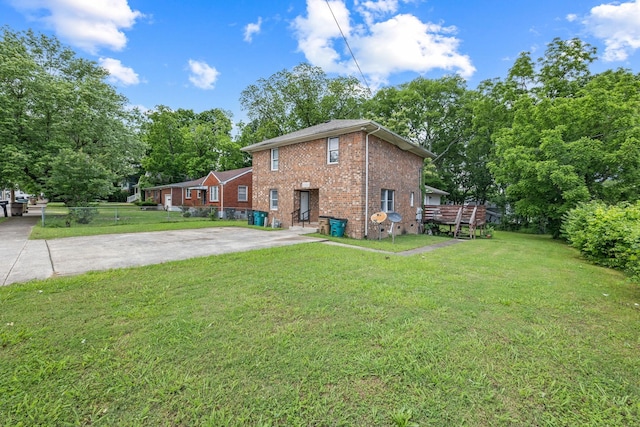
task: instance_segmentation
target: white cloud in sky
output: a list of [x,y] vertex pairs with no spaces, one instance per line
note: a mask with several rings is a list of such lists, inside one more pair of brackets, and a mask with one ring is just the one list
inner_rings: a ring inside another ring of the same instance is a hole
[[568,14],[566,17],[567,21],[572,22],[576,21],[578,18],[579,17],[575,14]]
[[605,49],[603,57],[604,61],[624,61],[640,47],[640,0],[635,0],[630,2],[618,3],[618,2],[599,5],[591,9],[590,13],[582,22],[594,36],[603,40],[605,44]]
[[100,66],[108,70],[110,74],[109,80],[115,83],[120,83],[126,86],[132,85],[136,85],[140,83],[139,75],[131,68],[123,65],[120,60],[109,58],[99,58],[98,63],[99,61]]
[[122,50],[126,45],[127,39],[122,30],[131,28],[135,23],[137,19],[143,16],[141,12],[132,10],[128,4],[127,0],[9,0],[13,7],[25,14],[29,19],[42,22],[49,27],[53,29],[60,38],[75,46],[94,54],[102,47],[114,50]]
[[215,84],[220,73],[213,67],[202,61],[198,61],[190,59],[188,62],[188,67],[190,71],[189,81],[195,86],[201,89],[209,90],[214,88]]
[[311,64],[319,66],[328,72],[356,74],[357,69],[346,47],[335,21],[338,21],[363,72],[375,86],[383,85],[391,74],[409,71],[425,73],[435,69],[440,69],[455,72],[466,78],[470,77],[476,71],[468,55],[461,55],[458,50],[460,41],[455,35],[456,27],[423,22],[413,15],[407,14],[397,14],[400,0],[355,1],[356,10],[363,18],[363,24],[355,24],[344,0],[331,0],[329,9],[325,0],[307,0],[307,17],[298,16],[293,23],[299,49]]
[[244,39],[244,41],[251,43],[254,35],[260,33],[261,29],[262,22],[262,18],[260,16],[257,23],[250,23],[245,26]]

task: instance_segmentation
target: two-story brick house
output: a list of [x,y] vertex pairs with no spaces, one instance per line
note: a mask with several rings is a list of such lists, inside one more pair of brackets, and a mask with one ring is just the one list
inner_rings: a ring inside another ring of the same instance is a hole
[[207,175],[199,179],[177,183],[145,188],[145,200],[154,200],[169,210],[179,206],[200,207],[217,207],[221,216],[233,209],[237,216],[244,217],[252,207],[252,167],[238,169],[220,172],[212,171]]
[[436,157],[430,152],[370,120],[334,120],[242,148],[253,155],[253,209],[267,211],[271,219],[277,219],[285,228],[307,219],[313,223],[323,216],[347,219],[346,235],[355,238],[377,236],[375,225],[370,220],[371,215],[380,211],[400,213],[402,221],[396,224],[398,233],[418,233],[416,212],[422,201],[421,181],[424,158]]

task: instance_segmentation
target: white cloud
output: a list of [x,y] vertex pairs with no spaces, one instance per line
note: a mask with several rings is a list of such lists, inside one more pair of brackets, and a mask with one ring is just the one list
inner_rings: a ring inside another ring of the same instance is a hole
[[127,38],[121,29],[130,29],[138,18],[144,16],[138,11],[133,11],[125,0],[9,0],[13,7],[26,14],[29,19],[42,22],[53,29],[60,38],[73,45],[94,54],[102,47],[114,50],[121,50],[126,46]]
[[578,18],[579,17],[575,14],[569,14],[566,16],[566,20],[570,22],[573,22],[577,20]]
[[604,61],[624,61],[640,47],[640,0],[635,0],[630,2],[602,4],[591,9],[590,13],[582,22],[594,36],[603,40],[605,44],[605,49],[603,57]]
[[370,0],[359,2],[356,0],[355,5],[356,5],[356,9],[363,17],[367,23],[369,25],[373,24],[375,19],[378,19],[388,14],[396,13],[398,9],[398,0]]
[[188,63],[188,66],[191,73],[188,80],[197,87],[201,89],[207,89],[205,90],[213,89],[220,73],[213,67],[202,61],[198,61],[190,59]]
[[140,83],[139,75],[131,68],[123,65],[120,60],[109,58],[100,58],[99,61],[100,66],[108,70],[110,74],[109,80],[115,83],[120,83],[126,86],[131,85],[136,85]]
[[262,20],[260,16],[257,23],[250,23],[245,26],[244,41],[249,42],[249,44],[252,40],[254,34],[259,34],[261,30]]
[[460,40],[454,36],[456,31],[455,27],[423,22],[413,15],[407,14],[396,14],[398,7],[398,0],[387,0],[356,2],[356,8],[364,20],[363,24],[353,25],[353,20],[344,0],[330,0],[331,11],[324,0],[307,0],[307,17],[296,17],[293,25],[298,41],[298,47],[312,65],[319,66],[328,72],[355,74],[357,70],[353,60],[345,47],[338,50],[337,46],[345,46],[335,20],[338,21],[363,72],[375,85],[384,84],[391,74],[409,71],[424,73],[437,69],[455,72],[466,78],[470,77],[476,70],[469,57],[458,52]]

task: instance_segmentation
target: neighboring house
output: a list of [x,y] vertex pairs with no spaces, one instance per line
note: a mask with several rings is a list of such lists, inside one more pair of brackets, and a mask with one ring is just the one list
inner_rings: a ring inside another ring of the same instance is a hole
[[425,185],[424,188],[424,200],[423,205],[441,205],[441,197],[449,195],[449,193],[439,189]]
[[163,205],[165,210],[179,210],[181,206],[196,207],[216,207],[221,217],[227,217],[232,211],[236,216],[245,217],[252,206],[252,167],[220,172],[210,172],[207,176],[194,180],[179,183],[163,185],[145,188],[145,200],[153,200],[157,203]]
[[253,155],[253,208],[268,212],[270,222],[274,219],[286,227],[305,221],[316,222],[323,216],[348,219],[345,234],[356,239],[378,234],[370,219],[371,215],[380,211],[399,213],[403,217],[396,232],[405,233],[417,233],[419,228],[415,213],[422,203],[421,181],[424,158],[436,157],[430,152],[370,120],[334,120],[242,148]]

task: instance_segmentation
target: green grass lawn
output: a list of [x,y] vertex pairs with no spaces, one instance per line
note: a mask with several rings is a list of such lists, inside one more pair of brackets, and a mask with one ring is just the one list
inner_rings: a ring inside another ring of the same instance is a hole
[[449,237],[409,234],[395,236],[395,239],[388,237],[379,240],[375,239],[366,240],[364,239],[354,239],[346,237],[337,237],[329,236],[317,233],[315,233],[308,236],[322,238],[339,243],[355,246],[364,247],[377,250],[391,252],[400,252],[435,244],[451,240]]
[[597,425],[623,426],[640,425],[640,288],[619,273],[585,263],[572,248],[542,236],[499,233],[497,238],[471,241],[407,258],[315,243],[53,279],[0,288],[0,425],[248,425],[275,426],[294,425],[430,426]]
[[126,224],[118,224],[98,226],[81,226],[77,225],[69,228],[51,228],[43,227],[38,224],[33,228],[29,238],[32,239],[51,239],[68,237],[98,235],[122,233],[128,233],[171,230],[192,229],[214,227],[227,227],[231,226],[238,227],[256,228],[268,230],[273,230],[269,227],[260,227],[248,225],[246,221],[234,220],[220,220],[212,221],[208,219],[200,218],[194,218],[188,221],[170,222],[142,223]]
[[[79,223],[76,218],[69,218],[69,209],[60,203],[49,203],[46,208],[44,226],[40,220],[33,229],[29,239],[52,239],[66,237],[156,231],[232,226],[245,227],[255,227],[248,225],[247,220],[217,220],[213,221],[207,217],[183,216],[182,212],[157,210],[144,210],[135,205],[119,203],[104,203],[88,210],[93,213],[88,217],[88,223]],[[83,212],[87,208],[77,208],[77,212]]]

